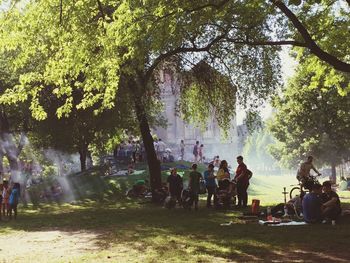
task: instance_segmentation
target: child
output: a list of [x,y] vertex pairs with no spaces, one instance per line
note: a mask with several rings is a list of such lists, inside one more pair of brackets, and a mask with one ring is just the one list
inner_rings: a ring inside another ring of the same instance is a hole
[[12,211],[14,211],[14,219],[18,218],[17,217],[17,208],[20,192],[20,185],[19,183],[15,183],[11,191],[11,193],[9,197],[9,213],[10,221],[12,218]]
[[9,209],[9,203],[8,205],[9,196],[8,181],[5,181],[4,179],[3,183],[2,198],[2,206],[3,216],[8,215]]

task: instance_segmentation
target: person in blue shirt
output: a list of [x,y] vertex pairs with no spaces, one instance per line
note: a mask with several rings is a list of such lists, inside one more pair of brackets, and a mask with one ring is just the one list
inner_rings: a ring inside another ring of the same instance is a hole
[[10,205],[9,216],[11,220],[12,218],[12,210],[14,213],[14,219],[18,218],[17,217],[17,207],[20,194],[20,184],[18,183],[14,183],[14,185],[11,191],[9,199],[9,207]]
[[321,198],[322,190],[322,186],[319,184],[314,184],[312,187],[312,191],[304,196],[303,200],[302,201],[302,208],[305,222],[310,223],[320,223],[322,220],[322,202]]
[[214,197],[214,204],[216,201],[215,192],[217,187],[215,178],[217,177],[214,174],[214,166],[213,164],[209,164],[208,167],[208,171],[207,169],[204,173],[204,179],[206,184],[207,192],[208,190],[207,203],[207,207],[210,208],[211,206],[211,201],[213,195]]

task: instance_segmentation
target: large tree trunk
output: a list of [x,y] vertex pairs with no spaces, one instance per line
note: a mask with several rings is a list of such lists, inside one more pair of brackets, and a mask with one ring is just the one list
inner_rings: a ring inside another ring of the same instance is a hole
[[[162,185],[161,176],[161,171],[160,162],[157,157],[154,147],[154,142],[151,133],[147,117],[141,99],[135,97],[135,106],[137,118],[139,122],[140,129],[144,145],[147,156],[147,160],[150,174],[150,185],[153,193],[155,189],[160,189]],[[155,196],[154,194],[151,196]],[[155,201],[157,200],[152,200]]]
[[86,163],[88,150],[88,146],[87,144],[83,144],[80,148],[79,151],[80,159],[81,171],[85,171],[86,169]]
[[336,181],[336,164],[337,163],[333,162],[331,164],[331,179],[332,183],[334,183],[335,185]]

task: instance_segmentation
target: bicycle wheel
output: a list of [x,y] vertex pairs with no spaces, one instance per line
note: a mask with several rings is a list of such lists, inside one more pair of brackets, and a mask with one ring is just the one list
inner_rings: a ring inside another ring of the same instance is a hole
[[296,195],[300,195],[301,191],[301,188],[297,186],[295,187],[293,187],[290,191],[289,196],[290,194],[290,199],[294,198]]

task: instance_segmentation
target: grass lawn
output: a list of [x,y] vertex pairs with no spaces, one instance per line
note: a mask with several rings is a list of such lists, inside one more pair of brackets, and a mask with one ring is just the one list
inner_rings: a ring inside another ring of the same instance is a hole
[[[20,208],[18,221],[0,222],[0,262],[248,262],[256,261],[275,262],[350,262],[349,244],[350,218],[342,218],[336,226],[324,225],[286,227],[270,227],[244,222],[239,219],[240,211],[218,211],[204,208],[204,200],[201,200],[201,209],[197,211],[189,211],[179,208],[171,210],[115,196],[108,201],[101,199],[97,201],[79,201],[74,204],[54,205],[44,205],[35,208]],[[277,203],[283,201],[283,185],[291,183],[285,178],[255,176],[252,182],[250,196],[261,200],[263,205]],[[342,192],[343,201],[348,201],[349,196],[348,192]],[[234,225],[226,226],[219,225],[233,220]],[[113,184],[118,186],[118,181],[128,179],[116,179]],[[98,190],[103,188],[95,186]],[[82,188],[78,192],[83,193]],[[112,183],[108,180],[107,185]]]

